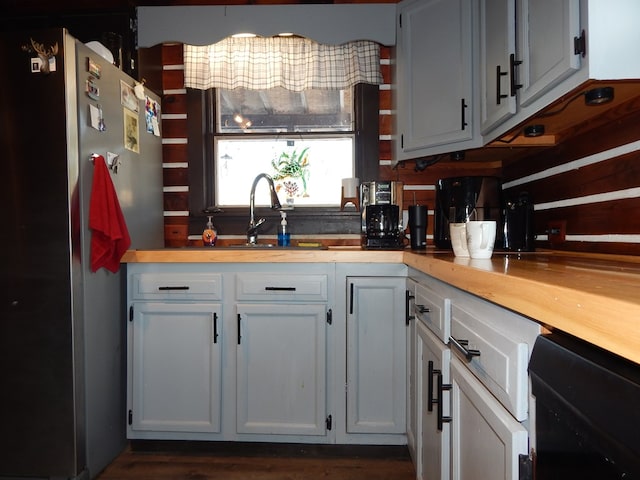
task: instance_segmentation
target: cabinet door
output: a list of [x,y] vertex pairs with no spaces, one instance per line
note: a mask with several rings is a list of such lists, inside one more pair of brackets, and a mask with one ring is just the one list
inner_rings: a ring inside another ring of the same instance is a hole
[[326,304],[237,304],[238,331],[237,336],[237,409],[236,424],[238,433],[316,435],[326,435]]
[[[438,376],[440,376],[442,385],[448,385],[450,381],[449,365],[451,350],[444,344],[421,322],[417,322],[418,344],[418,350],[420,354],[421,392],[422,403],[421,407],[421,448],[419,453],[422,470],[417,477],[426,480],[450,480],[450,423],[444,421],[439,425],[438,416],[441,412],[442,418],[450,416],[450,392],[443,388],[439,388]],[[442,403],[440,411],[438,403]]]
[[480,0],[480,36],[481,40],[480,53],[481,88],[481,132],[484,134],[516,113],[516,93],[511,88],[512,79],[511,70],[511,55],[516,53],[515,22],[515,0]]
[[132,306],[134,314],[129,324],[129,351],[130,431],[220,432],[221,384],[221,325],[221,305],[216,304],[136,303]]
[[407,328],[404,316],[405,306],[405,279],[397,277],[347,277],[349,303],[347,317],[347,433],[393,433],[404,434],[406,430],[406,342]]
[[419,445],[419,423],[420,393],[420,378],[418,377],[419,369],[420,354],[417,349],[419,345],[417,336],[416,319],[414,310],[415,302],[415,293],[416,283],[410,279],[407,282],[407,289],[405,293],[405,310],[407,326],[407,343],[406,347],[407,363],[407,376],[406,374],[407,388],[406,431],[408,448],[415,465],[418,477],[420,473],[420,459],[418,455]]
[[472,35],[474,31],[472,21],[472,2],[468,0],[421,0],[401,3],[399,15],[399,28],[397,64],[398,70],[398,131],[401,136],[400,157],[413,158],[418,154],[426,155],[424,148],[442,146],[440,152],[479,146],[479,139],[474,144],[473,113],[474,106],[473,91]]
[[517,480],[519,476],[519,456],[528,454],[528,433],[468,370],[454,354],[451,359],[450,370],[452,386],[451,396],[452,402],[452,480],[464,480],[489,479],[496,480]]
[[522,85],[520,92],[520,104],[525,106],[532,102],[579,69],[581,65],[581,54],[574,54],[574,38],[580,37],[579,0],[519,0],[519,47],[522,63],[518,68],[518,80]]

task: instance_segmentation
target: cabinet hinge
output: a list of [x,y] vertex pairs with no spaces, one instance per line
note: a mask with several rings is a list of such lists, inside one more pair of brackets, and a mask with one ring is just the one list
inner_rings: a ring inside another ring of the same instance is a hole
[[583,57],[587,56],[586,55],[586,35],[585,30],[581,30],[581,36],[579,37],[574,37],[574,54],[576,55],[580,55]]
[[131,408],[128,412],[128,424],[131,425],[132,425],[133,421],[132,412]]
[[326,429],[330,431],[331,429],[332,431],[332,415],[328,415],[326,419]]
[[534,451],[532,450],[530,455],[524,454],[519,454],[519,480],[533,480],[533,461]]
[[329,325],[332,325],[332,309],[329,309],[327,312],[326,316],[326,320]]
[[132,322],[133,320],[134,312],[133,305],[131,305],[129,309],[129,321]]

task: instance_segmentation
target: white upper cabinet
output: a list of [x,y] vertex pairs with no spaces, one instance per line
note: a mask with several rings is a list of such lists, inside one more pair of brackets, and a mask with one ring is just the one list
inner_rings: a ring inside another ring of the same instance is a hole
[[568,0],[560,2],[553,0],[517,0],[488,0],[481,0],[480,19],[481,45],[480,53],[481,87],[481,130],[484,135],[519,112],[521,108],[527,106],[581,68],[582,49],[575,47],[580,45],[581,39],[579,0]]
[[637,27],[637,20],[640,16],[640,2],[633,0],[622,0],[612,4],[598,0],[480,0],[481,130],[485,144],[507,132],[563,96],[577,89],[589,80],[624,80],[640,78],[640,62],[634,62],[637,46],[640,42],[640,31]]
[[520,84],[519,98],[521,106],[526,106],[563,80],[577,71],[581,67],[582,51],[580,47],[583,38],[581,34],[579,0],[520,0],[518,7],[519,26],[518,39],[519,44],[517,61],[522,62],[517,67],[517,79],[513,79],[514,84]]
[[483,134],[516,113],[516,95],[511,90],[511,84],[514,79],[511,55],[515,55],[516,48],[515,23],[515,0],[480,0],[480,27],[481,37],[480,48],[481,114],[481,130]]
[[477,128],[474,88],[474,34],[476,30],[474,23],[474,3],[469,0],[413,0],[400,3],[398,7],[396,80],[397,130],[396,159],[402,160],[481,146],[481,140],[477,133]]

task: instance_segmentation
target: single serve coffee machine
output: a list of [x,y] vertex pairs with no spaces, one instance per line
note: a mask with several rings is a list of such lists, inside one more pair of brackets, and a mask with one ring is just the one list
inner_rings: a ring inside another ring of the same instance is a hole
[[404,230],[402,224],[402,197],[403,187],[402,182],[389,181],[363,182],[360,187],[361,191],[362,236],[362,247],[366,249],[380,249],[395,250],[404,249],[405,243]]

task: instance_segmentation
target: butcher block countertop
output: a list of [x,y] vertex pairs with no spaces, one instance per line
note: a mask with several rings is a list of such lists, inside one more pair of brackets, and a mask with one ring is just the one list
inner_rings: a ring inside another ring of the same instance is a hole
[[549,328],[562,330],[640,364],[640,258],[634,257],[547,251],[518,254],[494,253],[491,260],[473,260],[455,257],[449,252],[427,251],[421,254],[408,251],[383,251],[363,250],[358,247],[330,247],[326,249],[272,249],[188,248],[179,249],[133,250],[126,253],[122,262],[179,263],[304,263],[308,262],[373,263],[403,263],[461,289],[534,319]]

